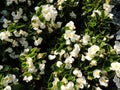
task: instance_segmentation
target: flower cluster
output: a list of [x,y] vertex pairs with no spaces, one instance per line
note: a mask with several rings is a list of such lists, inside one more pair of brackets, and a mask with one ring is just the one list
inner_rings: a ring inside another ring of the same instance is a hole
[[119,18],[115,11],[117,10],[116,8],[120,2],[119,0],[115,1],[116,0],[103,0],[99,1],[95,0],[49,0],[1,0],[0,5],[0,51],[1,49],[0,56],[0,90],[62,90],[105,90],[110,88],[114,85],[113,89],[120,88],[120,42]]

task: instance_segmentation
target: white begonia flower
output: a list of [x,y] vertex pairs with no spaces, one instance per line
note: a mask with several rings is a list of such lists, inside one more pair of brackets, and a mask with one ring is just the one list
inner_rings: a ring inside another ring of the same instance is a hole
[[63,63],[61,61],[57,61],[56,66],[60,68],[60,67]]
[[96,13],[100,16],[101,15],[101,11],[99,10],[93,10],[93,12],[91,16],[94,17],[95,17]]
[[96,66],[97,65],[97,61],[96,60],[92,60],[90,63],[91,66]]
[[3,31],[5,32],[1,32],[0,34],[0,38],[3,42],[3,40],[8,41],[9,41],[9,37],[13,35],[8,31]]
[[65,66],[66,69],[71,69],[72,65],[71,63],[66,63]]
[[64,77],[63,76],[62,82],[65,84],[69,83],[68,82],[68,80]]
[[48,5],[42,5],[42,14],[46,21],[51,21],[49,20],[55,21],[57,14],[58,14],[56,8],[52,5],[46,4]]
[[66,27],[67,27],[71,30],[77,29],[76,28],[73,21],[69,21],[66,25]]
[[39,11],[40,7],[38,6],[36,6],[35,9],[36,13]]
[[75,19],[76,19],[76,14],[72,11],[70,14],[71,17]]
[[113,19],[114,15],[115,14],[109,13],[108,16],[110,19]]
[[90,53],[86,53],[85,59],[90,60],[92,60],[94,56],[93,54],[89,52]]
[[85,87],[83,86],[87,84],[85,77],[80,77],[76,79],[76,81],[78,85],[77,84],[78,88],[83,89]]
[[45,71],[45,65],[46,61],[43,61],[43,62],[39,64],[40,74],[45,74],[44,69]]
[[5,76],[2,82],[3,85],[6,86],[10,83],[12,83],[16,84],[18,81],[18,80],[14,74],[7,74],[9,75]]
[[112,8],[114,8],[114,5],[109,5],[111,4],[104,3],[103,5],[103,9],[105,9],[105,11],[107,14],[111,12]]
[[0,65],[0,70],[4,69],[3,68],[3,65]]
[[99,87],[95,87],[97,88],[94,90],[103,90]]
[[16,37],[20,37],[20,35],[18,31],[16,30],[13,32]]
[[20,29],[19,34],[26,37],[28,36],[28,33],[22,30],[21,31]]
[[93,72],[94,79],[95,78],[100,78],[100,74],[101,70],[97,69],[96,68]]
[[74,58],[70,56],[65,59],[65,63],[70,63],[71,65],[74,61]]
[[82,53],[81,60],[81,61],[85,61],[85,57]]
[[56,57],[56,55],[49,55],[48,58],[50,60],[54,60]]
[[61,85],[61,90],[67,90],[65,85]]
[[12,53],[13,51],[14,50],[10,47],[8,47],[5,51],[5,52]]
[[58,54],[60,55],[61,58],[62,56],[63,55],[65,54],[65,50],[62,49]]
[[57,1],[58,5],[60,5],[66,1],[67,0],[59,0]]
[[115,75],[113,81],[116,85],[118,89],[119,87],[120,89],[120,78]]
[[[34,15],[33,15],[32,19],[31,17],[32,25],[34,30],[41,30],[39,28],[44,29],[45,29],[46,25],[45,27],[45,24],[40,21],[38,16]],[[41,32],[42,32],[43,31],[41,31]]]
[[12,47],[16,47],[19,46],[18,42],[15,40],[13,40],[12,43]]
[[74,34],[75,32],[76,31],[66,30],[64,35],[64,39],[68,40],[71,36],[71,34]]
[[66,89],[69,90],[74,90],[74,83],[71,81],[70,80],[66,86]]
[[73,70],[73,74],[78,77],[82,77],[82,74],[81,70],[80,70],[77,68]]
[[99,46],[95,45],[92,45],[89,49],[88,47],[88,52],[94,55],[95,53],[96,55],[96,52],[100,50]]
[[30,82],[33,78],[33,76],[29,75],[31,76],[24,76],[23,81]]
[[8,26],[11,22],[11,21],[6,19],[6,18],[3,19],[4,25],[3,23],[3,28],[7,28]]
[[66,44],[68,45],[72,42],[79,41],[80,37],[80,36],[75,34],[75,31],[70,30],[66,30],[64,36],[65,41],[66,39]]
[[90,40],[90,36],[86,34],[87,35],[84,35],[82,39],[82,43],[83,45],[87,45]]
[[41,44],[43,40],[42,36],[41,38],[40,36],[36,41],[35,39],[34,45],[37,46]]
[[112,62],[111,65],[110,69],[116,71],[120,69],[120,63],[118,62]]
[[28,72],[32,72],[30,73],[35,72],[36,72],[36,70],[32,60],[32,58],[28,57],[27,56],[27,61],[26,62],[28,65]]
[[120,78],[120,69],[118,70],[114,72],[116,72],[116,76]]
[[114,48],[117,54],[120,54],[120,42],[119,41],[115,41],[115,43]]
[[111,13],[112,9],[113,7],[114,9],[114,5],[109,5],[111,4],[104,3],[103,6],[104,11],[105,9],[105,14],[110,18],[112,19],[114,15]]
[[12,90],[11,86],[7,85],[3,90]]
[[57,27],[60,28],[62,24],[62,22],[57,22]]
[[74,44],[74,48],[70,53],[71,56],[76,58],[76,56],[77,58],[80,51],[80,46],[78,44]]
[[18,8],[20,9],[16,12],[18,13],[12,12],[11,14],[13,17],[14,22],[18,22],[18,20],[22,18],[23,10],[22,8]]
[[100,77],[99,81],[100,85],[107,87],[108,85],[109,80],[108,79],[107,77],[103,76],[104,77]]
[[53,86],[56,86],[59,81],[60,81],[59,78],[55,77],[53,82],[52,83]]
[[54,0],[45,0],[49,3],[53,3]]
[[28,40],[27,42],[26,38],[22,37],[22,39],[21,37],[19,41],[22,46],[24,46],[24,48],[27,48],[28,46]]

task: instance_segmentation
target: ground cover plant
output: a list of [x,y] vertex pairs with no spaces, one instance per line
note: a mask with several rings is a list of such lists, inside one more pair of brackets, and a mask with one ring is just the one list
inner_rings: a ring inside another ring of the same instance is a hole
[[119,90],[120,88],[120,8],[120,0],[1,0],[0,5],[0,90]]

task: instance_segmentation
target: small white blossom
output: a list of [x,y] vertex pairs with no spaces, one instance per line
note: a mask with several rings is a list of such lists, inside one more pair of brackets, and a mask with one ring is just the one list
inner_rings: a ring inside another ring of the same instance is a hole
[[5,28],[9,27],[8,26],[11,22],[11,21],[6,19],[5,17],[3,20],[4,23],[3,26]]
[[4,69],[3,68],[3,65],[0,65],[0,70]]
[[57,12],[56,8],[52,5],[46,4],[48,5],[42,5],[42,14],[46,21],[50,21],[50,20],[54,21],[55,20],[58,13]]
[[97,88],[94,90],[103,90],[99,87],[95,87]]
[[22,18],[23,10],[24,9],[20,8],[19,9],[15,14],[14,10],[11,14],[13,17],[14,22],[18,22],[18,20]]
[[55,77],[53,83],[52,81],[53,86],[56,86],[59,81],[60,81],[59,78]]
[[111,68],[109,69],[116,71],[120,69],[120,63],[118,62],[112,62],[111,64]]
[[85,61],[85,57],[82,53],[81,60],[81,61]]
[[85,87],[83,86],[87,84],[85,77],[80,77],[76,79],[76,81],[78,84],[78,88],[83,89]]
[[96,52],[100,50],[99,46],[95,45],[92,45],[89,49],[88,47],[88,52],[94,55],[95,53],[96,55]]
[[69,90],[74,90],[74,83],[71,81],[67,83],[69,84],[66,85],[66,89]]
[[96,60],[92,60],[90,63],[91,66],[96,66],[97,65],[97,61]]
[[18,31],[16,30],[13,32],[16,37],[20,37],[20,35]]
[[61,61],[57,61],[56,66],[60,68],[60,67],[63,63]]
[[120,78],[120,69],[115,71],[116,72],[116,76]]
[[49,55],[48,58],[50,60],[52,60],[56,58],[56,55]]
[[62,24],[62,22],[57,22],[57,27],[60,28]]
[[104,3],[103,6],[103,10],[104,8],[106,13],[110,13],[112,9],[114,6],[115,5],[109,5],[111,4]]
[[13,35],[8,31],[3,31],[5,32],[1,32],[0,35],[0,39],[2,40],[9,41],[9,37]]
[[23,81],[30,82],[33,78],[33,76],[24,76]]
[[36,41],[35,39],[34,45],[37,46],[41,44],[43,40],[42,36],[41,38],[40,36]]
[[99,16],[101,15],[101,11],[97,10],[93,10],[93,12],[91,16],[94,17],[95,17],[96,12]]
[[[46,27],[44,23],[41,22],[38,16],[34,15],[33,15],[32,19],[31,17],[32,25],[34,30],[41,30],[39,28],[44,29],[46,28],[44,27]],[[43,31],[41,31],[41,32],[42,32]]]
[[49,3],[53,3],[54,0],[45,0]]
[[86,35],[83,36],[82,43],[83,45],[87,45],[90,40],[90,36],[86,34]]
[[113,81],[116,85],[118,89],[119,87],[120,89],[120,78],[115,75]]
[[108,79],[108,78],[104,76],[100,78],[99,81],[100,85],[107,87],[108,85],[109,80]]
[[3,85],[6,86],[10,83],[12,83],[16,84],[18,81],[18,80],[14,74],[7,74],[9,75],[5,76],[2,82]]
[[74,58],[70,56],[65,59],[65,63],[70,63],[70,64],[74,62]]
[[71,56],[74,57],[78,57],[78,55],[80,51],[80,46],[78,44],[74,44],[74,48],[70,53]]
[[85,59],[90,60],[92,60],[94,56],[93,54],[89,52],[90,53],[86,53]]
[[120,42],[119,41],[115,41],[115,43],[114,48],[117,54],[120,54]]
[[32,72],[30,73],[36,72],[36,70],[32,60],[32,58],[28,57],[26,62],[28,65],[28,72]]
[[95,78],[100,78],[100,74],[101,70],[97,69],[96,68],[93,72],[94,79]]
[[77,76],[78,77],[82,77],[82,73],[81,70],[80,71],[77,67],[75,70],[74,68],[73,74]]
[[3,90],[12,90],[11,86],[7,85]]
[[68,26],[70,30],[74,30],[76,28],[73,21],[69,21],[66,25],[67,28]]

